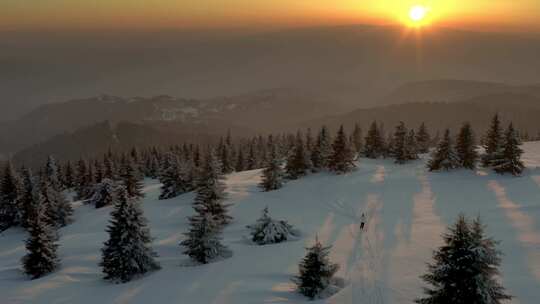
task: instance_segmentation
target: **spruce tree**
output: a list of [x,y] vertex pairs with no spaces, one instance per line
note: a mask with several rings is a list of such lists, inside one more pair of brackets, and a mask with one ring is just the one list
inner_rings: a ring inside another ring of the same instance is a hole
[[355,153],[357,154],[361,152],[363,148],[362,142],[363,144],[362,135],[362,131],[358,123],[355,123],[355,124],[351,137],[351,143]]
[[55,271],[59,266],[59,260],[57,256],[57,252],[58,245],[56,244],[57,236],[56,232],[52,226],[48,225],[48,221],[45,213],[47,208],[44,205],[36,204],[33,210],[33,214],[28,220],[27,225],[27,229],[29,233],[29,237],[26,241],[25,246],[27,250],[27,254],[21,260],[25,274],[29,275],[32,279],[36,279]]
[[11,227],[16,226],[20,224],[20,214],[17,202],[18,193],[19,193],[20,182],[17,174],[13,168],[11,162],[8,161],[3,169],[2,174],[0,177],[0,232]]
[[262,215],[257,221],[254,225],[246,226],[250,230],[251,240],[259,245],[271,244],[278,243],[286,241],[292,237],[299,235],[292,226],[285,221],[281,220],[275,220],[271,218],[268,214],[268,206],[263,211]]
[[244,171],[246,167],[245,162],[243,149],[240,147],[237,154],[237,158],[236,162],[235,169],[236,172],[240,172]]
[[459,164],[459,161],[453,146],[452,140],[450,135],[450,131],[447,129],[442,140],[439,143],[436,149],[432,154],[427,166],[430,171],[445,170],[449,170],[457,168]]
[[66,189],[70,189],[74,187],[75,185],[75,176],[72,165],[70,161],[68,161],[65,166],[64,173],[63,182],[64,180],[64,185]]
[[416,133],[416,139],[418,146],[418,153],[428,153],[431,143],[431,139],[425,123],[423,122]]
[[363,153],[365,157],[374,159],[378,158],[382,156],[384,151],[384,142],[383,138],[376,121],[374,121],[370,126],[364,141],[364,148]]
[[218,225],[227,225],[233,218],[228,213],[228,205],[224,203],[225,196],[225,186],[222,180],[223,179],[219,162],[213,150],[209,149],[206,156],[198,177],[196,195],[194,203],[194,208],[202,214],[210,214]]
[[314,246],[306,249],[308,252],[299,265],[299,275],[292,280],[296,283],[299,292],[310,299],[314,299],[320,297],[325,290],[332,284],[333,277],[338,270],[339,266],[330,262],[328,257],[331,247],[324,247],[317,239]]
[[26,228],[30,228],[29,227],[31,220],[35,218],[38,202],[37,191],[37,187],[31,170],[23,167],[21,177],[21,187],[18,193],[17,202],[18,209],[19,207],[21,225]]
[[353,151],[352,151],[343,127],[342,125],[339,130],[332,146],[333,150],[333,154],[330,160],[329,169],[337,173],[346,173],[351,171],[355,168]]
[[159,197],[161,200],[173,198],[178,196],[186,192],[186,183],[183,179],[181,174],[180,161],[177,155],[172,152],[169,152],[164,156],[159,176],[159,180],[162,184],[161,189],[161,193]]
[[398,126],[396,127],[393,138],[393,144],[391,156],[392,154],[395,158],[395,163],[399,164],[403,164],[409,160],[406,143],[407,139],[407,129],[404,123],[400,122]]
[[285,170],[288,178],[291,179],[297,179],[307,174],[309,167],[307,156],[306,154],[305,147],[300,130],[296,136],[295,145],[293,150],[288,157]]
[[456,142],[456,150],[459,161],[459,166],[468,169],[472,170],[476,168],[476,164],[478,160],[478,154],[475,139],[474,133],[469,122],[463,124],[458,135]]
[[127,192],[122,185],[115,189],[115,196],[114,209],[111,213],[112,218],[108,227],[109,238],[104,244],[102,251],[102,258],[100,265],[103,269],[104,279],[119,283],[124,283],[130,281],[136,277],[152,271],[158,270],[160,266],[155,260],[156,254],[150,246],[151,240],[150,232],[142,210],[136,197],[129,197]]
[[114,196],[117,185],[112,179],[104,178],[100,183],[96,185],[94,193],[92,197],[90,198],[89,203],[95,206],[95,208],[100,208],[114,204],[115,200]]
[[493,118],[489,129],[484,139],[484,149],[485,151],[481,158],[482,166],[489,167],[493,165],[492,162],[501,152],[503,144],[502,132],[501,125],[498,114],[495,114]]
[[39,205],[45,206],[46,210],[45,212],[49,225],[55,228],[58,228],[66,226],[72,222],[72,218],[73,210],[71,205],[61,191],[56,190],[53,184],[44,175],[39,183],[37,190],[38,191],[37,196]]
[[222,226],[211,213],[200,209],[196,209],[196,214],[190,217],[189,218],[190,227],[189,232],[185,233],[186,239],[179,244],[186,249],[182,252],[187,255],[196,262],[202,264],[206,264],[211,262],[216,259],[228,257],[231,253],[225,246],[221,244],[221,236]]
[[319,171],[319,170],[328,168],[328,164],[329,164],[333,153],[330,135],[326,126],[323,126],[318,134],[316,142],[311,155],[311,159],[314,171]]
[[406,156],[408,160],[416,160],[419,158],[418,153],[418,144],[416,140],[415,130],[411,129],[408,134],[406,138]]
[[267,167],[263,170],[262,175],[262,180],[259,186],[265,191],[270,191],[280,189],[283,185],[283,181],[284,173],[282,168],[282,164],[281,160],[277,154],[277,150],[275,146],[274,146],[270,148],[271,150],[270,155]]
[[428,273],[421,277],[430,287],[424,289],[425,297],[416,300],[416,303],[423,304],[449,303],[456,304],[467,304],[471,303],[486,304],[498,304],[511,299],[499,282],[498,278],[501,253],[496,249],[497,242],[484,236],[484,228],[478,218],[471,223],[461,214],[457,221],[443,237],[445,243],[433,254],[434,262],[428,265]]
[[504,141],[504,145],[501,152],[492,159],[491,163],[496,173],[502,174],[509,173],[515,176],[520,175],[523,171],[525,167],[521,159],[521,155],[523,154],[523,150],[520,148],[521,142],[519,136],[515,130],[511,122],[505,132]]
[[137,172],[135,170],[134,165],[128,158],[124,158],[122,162],[122,166],[120,172],[120,177],[122,181],[124,187],[128,196],[132,198],[143,198],[144,196],[143,190],[143,185],[137,176]]

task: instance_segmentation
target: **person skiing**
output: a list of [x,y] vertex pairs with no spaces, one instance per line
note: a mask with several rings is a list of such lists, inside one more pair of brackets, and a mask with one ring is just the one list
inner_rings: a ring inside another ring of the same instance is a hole
[[364,213],[362,213],[360,220],[360,230],[364,230],[365,222],[366,222],[366,218]]

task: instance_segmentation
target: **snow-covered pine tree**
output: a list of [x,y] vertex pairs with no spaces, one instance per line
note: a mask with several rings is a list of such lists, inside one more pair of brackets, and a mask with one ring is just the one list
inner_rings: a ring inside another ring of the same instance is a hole
[[499,274],[498,269],[501,261],[500,257],[501,253],[496,248],[497,242],[490,238],[485,238],[484,229],[478,218],[472,224],[461,214],[457,221],[443,237],[445,243],[433,255],[434,263],[428,265],[428,273],[422,276],[423,280],[432,287],[424,288],[425,298],[416,299],[416,303],[423,304],[443,303],[462,304],[476,303],[481,304],[497,304],[511,299],[497,278]]
[[347,136],[345,133],[343,125],[342,125],[339,130],[332,146],[333,150],[332,158],[331,156],[330,160],[329,165],[330,170],[339,174],[344,173],[350,172],[356,167],[354,163],[354,154],[348,141]]
[[430,159],[427,165],[429,171],[446,170],[450,170],[459,167],[459,161],[456,153],[454,149],[449,129],[447,129],[442,140],[439,143],[436,149],[432,154]]
[[515,176],[520,175],[523,171],[525,167],[521,159],[521,155],[523,154],[523,150],[520,148],[521,142],[519,136],[515,130],[511,122],[505,132],[504,139],[504,145],[501,151],[495,157],[491,162],[493,168],[497,173],[502,174],[509,173]]
[[355,153],[358,154],[362,151],[363,147],[362,132],[362,130],[358,124],[356,122],[351,136],[351,143]]
[[119,283],[124,283],[130,281],[136,277],[152,271],[160,269],[158,262],[154,260],[157,255],[150,246],[152,240],[148,226],[142,210],[136,197],[130,198],[122,185],[115,188],[115,195],[114,209],[111,213],[112,218],[108,227],[109,238],[104,244],[102,251],[102,258],[100,265],[103,269],[104,279]]
[[415,130],[411,129],[408,134],[406,138],[406,145],[407,159],[410,160],[416,160],[419,158],[418,153],[418,144],[416,140]]
[[21,172],[21,187],[19,191],[18,190],[17,204],[20,214],[20,222],[22,227],[28,228],[30,224],[32,219],[36,218],[36,210],[38,203],[37,191],[34,178],[31,169],[27,168],[22,168]]
[[430,135],[424,122],[423,121],[418,130],[418,132],[416,132],[416,139],[418,146],[418,153],[428,153],[431,144],[431,140]]
[[57,228],[66,226],[73,221],[72,220],[73,208],[64,195],[63,192],[55,189],[53,184],[48,180],[46,176],[43,176],[39,182],[37,190],[38,204],[45,207],[47,222],[51,227]]
[[409,160],[407,148],[406,144],[407,136],[407,129],[404,122],[400,122],[396,127],[393,138],[393,146],[391,155],[395,158],[395,163],[399,164],[403,164]]
[[481,162],[483,167],[488,167],[492,166],[492,161],[499,156],[502,150],[503,142],[503,136],[502,132],[501,125],[498,114],[495,114],[493,118],[489,129],[483,140],[484,144],[484,148],[485,152],[481,157]]
[[214,216],[210,213],[200,209],[196,209],[196,214],[190,217],[189,218],[190,227],[189,232],[185,233],[186,239],[179,244],[186,249],[182,252],[196,262],[202,264],[207,264],[219,258],[225,258],[231,255],[231,253],[228,248],[221,244],[221,237],[222,225],[216,221]]
[[320,297],[328,287],[332,284],[332,279],[340,267],[336,264],[331,263],[328,257],[331,247],[324,247],[317,239],[314,246],[307,249],[307,253],[299,265],[299,275],[293,279],[297,286],[297,290],[306,297],[313,299]]
[[115,201],[114,195],[117,185],[112,179],[104,178],[100,183],[96,185],[93,196],[90,198],[89,203],[95,206],[95,208],[101,208],[109,205],[113,205]]
[[236,172],[241,172],[245,170],[246,166],[245,162],[244,153],[242,147],[239,147],[236,160],[235,169]]
[[304,142],[302,138],[302,135],[300,131],[297,132],[294,149],[287,159],[286,168],[285,167],[287,178],[292,179],[297,179],[307,174],[307,171],[309,167],[308,162],[306,155]]
[[330,135],[326,126],[323,126],[318,134],[316,142],[311,155],[311,159],[314,171],[318,171],[322,169],[328,168],[328,165],[331,159],[333,153]]
[[48,224],[48,220],[46,214],[46,206],[40,204],[36,204],[33,209],[33,215],[28,218],[27,227],[29,234],[29,236],[25,244],[28,253],[21,260],[25,274],[29,275],[32,279],[36,279],[55,271],[59,266],[59,260],[57,256],[57,251],[58,245],[55,243],[57,239],[57,234],[53,227]]
[[218,225],[227,225],[233,218],[228,213],[229,205],[224,203],[225,196],[223,179],[219,162],[213,149],[209,149],[206,156],[198,177],[196,195],[194,203],[194,208],[202,214],[210,214]]
[[246,169],[248,170],[252,170],[256,169],[258,165],[258,161],[257,156],[255,150],[255,145],[252,143],[249,144],[248,156],[246,162]]
[[94,161],[95,175],[94,173],[95,178],[94,181],[96,184],[101,182],[104,178],[104,171],[103,164],[97,159],[95,159]]
[[384,142],[383,138],[376,121],[374,121],[370,126],[364,141],[364,146],[363,155],[368,158],[376,159],[382,156],[384,147],[383,142]]
[[93,172],[87,164],[85,160],[81,159],[77,162],[76,170],[75,183],[75,190],[76,194],[75,199],[78,200],[84,200],[88,199],[91,194],[93,185],[92,181],[93,179]]
[[144,186],[137,176],[137,173],[132,162],[129,158],[123,156],[120,173],[120,177],[127,194],[131,198],[143,198],[144,194],[142,190]]
[[62,185],[58,166],[55,159],[52,155],[49,155],[45,167],[44,173],[49,184],[54,190],[60,191],[64,190]]
[[459,166],[468,169],[472,170],[476,168],[476,164],[478,160],[478,154],[475,139],[474,133],[470,124],[467,122],[462,125],[456,141],[456,150],[459,161]]
[[163,162],[162,162],[159,176],[159,180],[162,184],[161,189],[161,193],[159,197],[160,200],[168,199],[176,197],[186,192],[186,188],[185,181],[182,179],[180,169],[180,161],[177,155],[172,152],[168,152],[163,158]]
[[314,171],[314,168],[312,160],[312,155],[314,150],[315,142],[311,133],[311,129],[309,127],[306,132],[305,149],[305,157],[308,171]]
[[0,177],[0,232],[12,227],[20,224],[20,215],[17,200],[20,184],[19,178],[10,161],[8,161],[3,169],[2,174]]
[[70,161],[68,161],[65,166],[63,174],[64,176],[63,178],[64,186],[66,189],[70,189],[74,187],[75,185],[75,173],[74,173],[72,165]]
[[222,171],[223,174],[228,174],[233,172],[234,171],[233,160],[231,156],[231,153],[230,146],[226,144],[222,138],[218,147],[218,151],[219,153]]
[[117,178],[117,172],[116,167],[112,159],[112,155],[105,154],[103,160],[103,178],[111,179],[112,180],[116,180]]
[[250,230],[251,240],[259,245],[271,244],[278,243],[286,241],[292,237],[296,236],[297,234],[292,225],[283,220],[275,220],[271,218],[268,214],[268,207],[265,207],[263,211],[262,215],[255,224],[246,227]]
[[259,186],[265,191],[270,191],[279,189],[283,186],[283,182],[284,172],[282,166],[282,162],[278,155],[276,146],[272,146],[270,149],[270,153],[267,167],[263,170],[262,175],[262,180]]

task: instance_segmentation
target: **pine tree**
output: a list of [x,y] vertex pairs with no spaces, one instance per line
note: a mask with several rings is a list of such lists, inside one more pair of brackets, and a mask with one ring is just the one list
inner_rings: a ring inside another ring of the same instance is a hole
[[378,158],[382,156],[384,151],[384,141],[382,135],[376,122],[374,121],[371,125],[369,129],[366,137],[364,141],[364,149],[363,153],[365,157],[374,159]]
[[392,154],[395,158],[395,163],[399,164],[403,164],[409,160],[408,155],[406,143],[407,137],[407,129],[404,124],[402,121],[396,128],[394,135]]
[[243,150],[242,148],[239,148],[237,155],[237,159],[235,167],[235,171],[237,172],[241,172],[245,170],[246,167],[245,162]]
[[497,242],[484,236],[484,228],[478,218],[472,224],[461,214],[457,221],[443,237],[445,244],[434,253],[434,263],[428,265],[428,273],[422,276],[423,280],[432,287],[423,289],[426,297],[416,300],[416,303],[423,304],[449,303],[456,304],[467,304],[471,303],[486,304],[497,304],[511,299],[499,282],[497,278],[499,274],[498,269],[501,261],[500,257],[501,253],[496,248]]
[[186,184],[181,175],[180,162],[177,155],[171,152],[168,152],[163,159],[163,162],[161,166],[161,171],[159,179],[162,184],[161,189],[161,193],[159,197],[161,200],[173,198],[178,196],[186,192]]
[[30,169],[23,168],[21,176],[21,187],[18,193],[17,202],[20,214],[20,220],[22,227],[29,228],[32,219],[33,219],[37,216],[36,213],[38,202],[36,187],[34,178]]
[[216,221],[214,216],[211,213],[196,209],[196,215],[189,217],[190,228],[189,232],[185,233],[186,239],[179,244],[185,248],[184,254],[188,255],[194,261],[201,264],[206,264],[211,262],[216,259],[228,257],[231,253],[225,246],[221,244],[221,237],[222,225]]
[[265,191],[270,191],[280,189],[283,185],[283,179],[284,173],[282,167],[281,160],[277,154],[277,150],[275,146],[271,147],[270,157],[267,167],[263,170],[262,175],[263,175],[262,180],[259,186]]
[[311,155],[311,159],[314,171],[318,171],[322,169],[328,168],[328,164],[329,164],[333,153],[330,135],[326,126],[323,126],[318,134],[316,142]]
[[54,190],[58,191],[62,191],[63,187],[61,181],[59,170],[56,161],[53,156],[49,156],[47,160],[44,172],[47,180],[49,184]]
[[493,118],[489,129],[484,139],[484,145],[485,153],[481,156],[482,166],[487,167],[492,166],[492,162],[501,152],[503,143],[502,132],[499,117],[497,113]]
[[246,169],[248,170],[252,170],[256,169],[258,165],[258,161],[257,156],[255,151],[255,147],[253,143],[252,142],[249,146],[247,162],[246,163]]
[[114,209],[111,214],[112,218],[108,227],[109,238],[104,244],[102,251],[102,259],[100,263],[106,280],[110,280],[114,282],[123,283],[130,281],[136,277],[152,271],[158,270],[160,266],[155,260],[156,254],[150,246],[151,240],[150,232],[145,218],[136,197],[130,198],[123,186],[118,186],[115,191],[115,196]]
[[339,266],[330,262],[328,257],[331,247],[323,247],[321,243],[317,240],[315,246],[306,249],[308,252],[299,265],[299,275],[294,278],[298,291],[305,296],[311,299],[318,298],[332,283],[333,277],[338,270]]
[[346,173],[352,171],[356,167],[354,163],[354,156],[349,143],[343,127],[342,125],[339,130],[332,146],[333,150],[333,154],[330,161],[329,165],[329,169],[337,173]]
[[37,190],[38,191],[37,196],[39,205],[45,206],[46,211],[45,211],[48,223],[51,227],[58,228],[66,226],[72,222],[72,218],[73,210],[71,204],[67,200],[62,192],[55,189],[54,184],[49,181],[45,175],[40,181]]
[[427,166],[430,171],[445,170],[450,170],[458,167],[459,161],[453,146],[452,140],[450,135],[450,131],[447,129],[445,132],[444,137],[439,143],[436,149],[432,154]]
[[496,173],[502,174],[509,173],[515,176],[520,175],[523,171],[525,167],[521,159],[521,155],[523,154],[523,150],[520,148],[521,142],[519,136],[515,130],[511,122],[505,132],[504,141],[504,145],[501,152],[492,159],[491,163]]
[[419,128],[417,133],[416,134],[416,139],[418,146],[418,153],[428,153],[431,143],[431,139],[425,123],[422,123]]
[[86,161],[82,160],[78,161],[76,169],[75,186],[75,190],[76,194],[75,199],[78,200],[84,200],[89,198],[91,191],[91,184],[92,174],[93,174],[87,165]]
[[116,187],[117,187],[116,183],[112,180],[105,177],[100,183],[96,185],[95,190],[93,195],[89,201],[89,203],[95,206],[95,208],[100,208],[114,204],[115,200],[114,196]]
[[75,176],[72,165],[70,161],[69,160],[65,166],[64,173],[64,177],[63,179],[65,188],[68,189],[74,188],[75,184],[74,178],[75,179],[74,174]]
[[356,123],[353,130],[351,138],[351,143],[355,153],[357,154],[361,152],[363,148],[362,142],[363,144],[362,137],[362,131],[358,124],[359,123]]
[[459,134],[456,141],[456,150],[459,161],[459,166],[468,169],[472,170],[476,168],[476,164],[478,160],[478,154],[476,145],[475,140],[474,133],[470,124],[471,123],[464,123],[460,130]]
[[205,160],[198,177],[196,195],[194,204],[194,208],[200,212],[198,213],[210,214],[218,225],[227,225],[233,218],[228,214],[228,206],[230,205],[224,204],[225,194],[224,190],[225,186],[222,181],[223,177],[221,173],[220,165],[214,151],[211,148],[207,153]]
[[0,232],[11,227],[16,226],[20,224],[20,216],[19,209],[17,205],[17,199],[19,191],[20,182],[18,176],[12,166],[11,162],[8,161],[5,166],[1,177],[0,178]]
[[45,206],[38,204],[35,205],[33,216],[28,219],[27,228],[29,233],[29,237],[26,241],[25,246],[28,252],[21,260],[25,274],[29,275],[32,279],[36,279],[55,271],[59,266],[59,260],[56,253],[58,246],[56,243],[57,237],[56,230],[47,224],[47,220],[45,212]]
[[263,211],[262,215],[257,221],[254,225],[246,226],[250,230],[251,240],[259,245],[271,244],[278,243],[286,241],[291,238],[298,235],[297,231],[295,231],[293,227],[285,221],[281,220],[275,220],[271,218],[268,214],[268,206]]
[[142,190],[143,186],[142,182],[138,179],[136,170],[135,172],[133,163],[128,159],[124,157],[122,162],[122,166],[120,172],[120,177],[122,181],[124,187],[127,193],[130,198],[143,198],[144,194]]
[[305,146],[300,132],[298,132],[296,136],[295,146],[292,152],[287,159],[286,168],[287,177],[290,179],[297,179],[307,174],[307,171],[309,168],[307,156],[305,150]]
[[411,129],[410,131],[409,129],[409,133],[406,138],[406,156],[408,160],[416,160],[419,158],[418,153],[418,144],[416,140],[416,138],[415,131]]

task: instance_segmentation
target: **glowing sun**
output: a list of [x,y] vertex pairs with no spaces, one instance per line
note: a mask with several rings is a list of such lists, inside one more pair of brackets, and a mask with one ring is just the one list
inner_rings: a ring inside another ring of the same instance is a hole
[[428,10],[425,6],[421,5],[415,5],[411,7],[409,11],[409,17],[413,22],[418,23],[424,20],[425,19],[428,12]]

